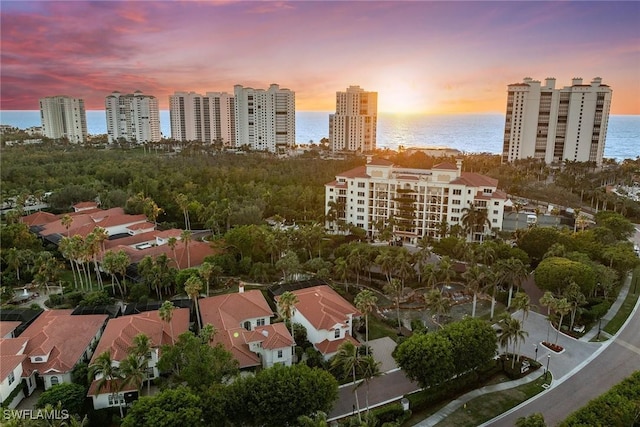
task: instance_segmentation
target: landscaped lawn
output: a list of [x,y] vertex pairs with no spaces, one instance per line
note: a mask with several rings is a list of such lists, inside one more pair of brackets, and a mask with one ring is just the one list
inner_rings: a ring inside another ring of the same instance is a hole
[[543,376],[538,379],[530,383],[511,389],[493,393],[489,393],[469,401],[466,405],[459,408],[445,419],[436,425],[439,427],[460,427],[467,426],[472,427],[477,426],[499,415],[538,394],[544,390],[543,384],[548,384],[551,379],[551,375],[546,382]]
[[629,316],[634,307],[640,294],[640,267],[637,267],[634,271],[629,291],[625,300],[617,313],[607,324],[603,329],[606,332],[612,335],[616,333],[622,326]]

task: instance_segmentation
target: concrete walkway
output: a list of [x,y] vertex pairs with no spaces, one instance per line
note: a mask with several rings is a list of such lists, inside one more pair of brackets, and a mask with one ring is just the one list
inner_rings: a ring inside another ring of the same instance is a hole
[[[617,298],[610,308],[607,313],[602,319],[601,323],[602,323],[601,327],[604,328],[608,323],[617,313],[624,302],[629,292],[631,284],[632,278],[632,273],[629,273],[621,288]],[[598,335],[599,328],[592,327],[584,336],[579,339],[582,341],[590,341]],[[608,339],[612,336],[605,332],[601,332],[601,336],[603,333]]]
[[487,386],[469,392],[452,401],[432,416],[414,425],[414,427],[432,427],[443,420],[468,402],[485,394],[506,390],[534,381],[545,374],[540,370],[538,370],[520,379]]
[[[537,360],[541,363],[554,361],[549,369],[554,375],[554,380],[550,387],[557,386],[578,371],[604,349],[605,344],[589,342],[598,334],[598,329],[593,328],[578,340],[557,331],[555,328],[550,328],[545,316],[530,312],[525,328],[529,334],[521,348],[521,353]],[[510,389],[535,380],[544,374],[544,368],[517,380],[511,381],[481,388],[468,393],[451,402],[435,414],[414,426],[420,427],[427,427],[434,426],[469,401],[484,394]],[[632,275],[629,274],[620,290],[617,298],[601,321],[603,328],[616,315],[626,298],[630,288]],[[553,335],[558,337],[558,343],[566,349],[559,355],[547,350],[541,345],[537,345],[542,341],[549,341],[554,342]],[[521,312],[515,312],[512,316],[517,318],[521,317]],[[538,350],[543,350],[539,358]],[[609,336],[605,332],[600,333]]]

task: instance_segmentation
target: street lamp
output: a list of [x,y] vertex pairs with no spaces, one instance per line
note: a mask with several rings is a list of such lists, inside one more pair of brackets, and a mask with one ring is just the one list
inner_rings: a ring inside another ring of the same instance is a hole
[[545,382],[547,379],[547,374],[549,371],[549,364],[551,356],[549,353],[547,356],[547,364],[545,372]]
[[537,362],[538,346],[538,344],[536,343],[534,344],[533,344],[535,348],[535,361]]

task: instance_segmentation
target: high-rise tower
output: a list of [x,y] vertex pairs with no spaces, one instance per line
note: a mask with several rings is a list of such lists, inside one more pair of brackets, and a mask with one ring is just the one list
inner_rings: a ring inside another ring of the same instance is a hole
[[121,138],[129,142],[135,142],[140,144],[150,142],[158,142],[161,138],[158,102],[156,97],[148,95],[144,95],[140,90],[132,94],[121,95],[120,92],[115,91],[105,98],[105,109],[107,126],[108,142],[112,143],[117,141]]
[[247,146],[253,150],[281,153],[295,145],[295,92],[285,88],[281,88],[276,84],[272,84],[267,90],[250,88],[239,85],[234,86],[236,109],[236,147]]
[[171,138],[181,141],[198,141],[206,143],[220,142],[228,146],[235,146],[235,104],[233,95],[223,92],[207,92],[205,96],[192,92],[177,92],[169,98],[170,104]]
[[43,135],[51,139],[67,138],[70,143],[83,143],[87,141],[87,127],[84,103],[82,99],[62,95],[60,96],[47,97],[39,99]]
[[332,151],[342,151],[369,152],[375,150],[376,146],[377,118],[377,92],[366,92],[358,86],[351,86],[344,92],[336,92],[336,113],[329,116],[329,138]]
[[595,162],[598,166],[602,164],[611,101],[612,91],[610,87],[602,84],[602,79],[596,76],[588,86],[583,83],[581,78],[573,78],[572,85],[559,89],[555,89],[555,78],[547,78],[544,84],[526,77],[523,82],[509,85],[502,161],[507,162],[519,159],[532,158],[544,159],[547,164],[558,163],[565,161]]

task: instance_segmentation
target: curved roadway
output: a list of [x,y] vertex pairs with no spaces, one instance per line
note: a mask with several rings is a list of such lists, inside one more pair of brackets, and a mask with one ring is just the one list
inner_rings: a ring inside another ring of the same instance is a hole
[[[640,368],[640,299],[629,318],[618,333],[594,353],[593,357],[575,367],[572,372],[562,375],[557,375],[553,365],[555,359],[563,356],[552,356],[550,370],[558,380],[551,388],[510,411],[484,424],[488,426],[514,426],[518,418],[523,417],[536,413],[543,413],[547,426],[555,426],[573,412],[583,406],[590,400],[599,396]],[[538,359],[542,362],[547,355],[543,355]],[[591,345],[599,345],[594,343],[587,343]]]

